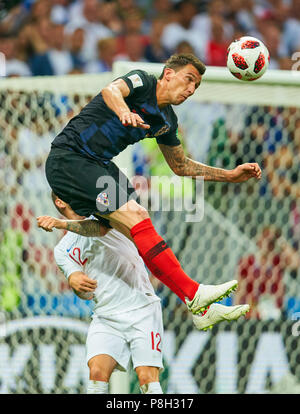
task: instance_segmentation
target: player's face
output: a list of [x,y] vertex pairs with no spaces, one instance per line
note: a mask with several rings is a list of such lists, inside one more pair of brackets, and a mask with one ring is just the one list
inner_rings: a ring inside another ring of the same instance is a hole
[[195,91],[199,86],[202,78],[197,69],[193,65],[189,64],[176,72],[174,70],[168,84],[170,104],[174,105],[178,105],[184,102],[188,98],[193,95]]

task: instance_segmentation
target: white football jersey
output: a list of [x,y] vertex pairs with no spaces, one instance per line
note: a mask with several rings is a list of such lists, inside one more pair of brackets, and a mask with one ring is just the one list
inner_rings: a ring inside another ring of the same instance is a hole
[[95,306],[94,313],[105,317],[133,310],[160,300],[155,294],[154,290],[150,282],[144,263],[135,246],[127,237],[112,228],[105,236],[99,237],[86,237],[70,232],[63,237],[54,249],[54,254],[57,265],[67,278],[75,271],[82,271],[90,278],[98,281],[94,296]]

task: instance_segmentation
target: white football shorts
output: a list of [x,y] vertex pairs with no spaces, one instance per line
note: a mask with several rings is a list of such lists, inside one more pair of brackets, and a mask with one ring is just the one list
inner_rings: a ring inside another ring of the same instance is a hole
[[106,317],[104,318],[94,314],[89,328],[86,342],[87,362],[93,357],[100,354],[107,354],[114,358],[118,363],[116,370],[124,371],[128,370],[131,359],[134,368],[141,366],[151,366],[158,367],[163,371],[162,351],[163,353],[163,330],[162,313],[160,301],[158,301],[132,311],[121,313],[110,318]]

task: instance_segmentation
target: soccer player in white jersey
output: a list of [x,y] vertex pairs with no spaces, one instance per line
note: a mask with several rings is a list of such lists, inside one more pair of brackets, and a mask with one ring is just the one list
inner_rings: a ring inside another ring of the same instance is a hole
[[[124,371],[129,368],[130,357],[139,380],[141,392],[158,394],[162,393],[159,381],[159,371],[163,368],[162,354],[163,327],[160,300],[156,295],[150,281],[142,259],[139,255],[134,244],[117,230],[101,227],[101,237],[86,237],[70,232],[65,235],[54,249],[56,263],[64,274],[77,295],[83,299],[94,299],[95,305],[86,343],[87,353],[87,362],[90,372],[90,376],[87,393],[107,394],[110,376],[114,370]],[[66,204],[64,213],[67,218],[74,217]]]
[[[58,265],[68,278],[71,286],[82,298],[82,293],[90,295],[95,289],[95,280],[100,281],[95,293],[96,306],[90,331],[108,325],[114,326],[113,339],[117,337],[119,346],[127,346],[126,359],[130,357],[128,339],[131,331],[133,339],[135,333],[134,328],[130,328],[131,321],[136,319],[135,310],[139,309],[138,316],[143,326],[146,337],[142,340],[138,329],[139,342],[144,356],[144,350],[148,349],[151,341],[150,360],[157,360],[161,365],[162,328],[160,306],[156,303],[159,299],[155,294],[149,279],[142,260],[134,244],[123,235],[115,229],[111,230],[105,227],[97,220],[85,220],[84,227],[82,218],[75,213],[69,205],[53,194],[53,201],[58,209],[68,220],[62,220],[47,216],[38,217],[38,225],[48,232],[54,228],[66,229],[72,232],[81,232],[83,236],[90,236],[94,233],[94,237],[84,237],[69,233],[64,237],[55,249],[55,257]],[[224,306],[214,302],[204,314],[192,315],[196,328],[205,330],[222,321],[229,321],[237,319],[249,310],[249,305]],[[142,393],[145,389],[144,384],[151,384],[146,389],[157,392],[159,386],[158,373],[162,365],[136,366],[136,371],[139,377]],[[90,359],[91,381],[97,381],[98,376],[94,376],[95,371],[99,373],[103,370],[103,362],[107,373],[105,377],[107,383],[112,371],[115,367],[114,356],[109,353],[111,357],[103,356]],[[87,340],[88,352],[88,360],[94,351],[98,356],[99,349],[89,338],[97,338],[90,333]],[[111,347],[103,344],[104,348],[110,352]],[[100,313],[102,320],[102,326],[98,321]],[[140,355],[139,346],[135,352]],[[111,343],[108,337],[107,344]],[[136,356],[132,355],[133,361]]]

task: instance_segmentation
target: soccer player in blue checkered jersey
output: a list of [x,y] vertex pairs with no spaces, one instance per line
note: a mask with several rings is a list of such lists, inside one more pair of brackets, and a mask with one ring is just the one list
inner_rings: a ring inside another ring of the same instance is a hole
[[[155,139],[167,163],[176,175],[196,178],[200,176],[205,180],[238,183],[246,181],[252,178],[261,179],[261,170],[257,163],[245,163],[231,170],[210,167],[186,157],[177,134],[178,122],[172,105],[180,105],[193,95],[200,84],[205,70],[204,64],[194,56],[189,54],[172,55],[166,63],[159,79],[141,70],[134,70],[115,80],[106,87],[87,104],[65,127],[54,140],[46,164],[46,175],[49,183],[55,194],[70,205],[78,215],[87,216],[93,215],[109,221],[110,225],[133,240],[142,259],[154,276],[171,289],[187,306],[189,311],[194,315],[205,312],[208,306],[228,295],[237,288],[237,281],[233,280],[214,286],[196,282],[185,273],[176,257],[168,245],[156,231],[146,210],[136,201],[134,188],[114,163],[113,159],[128,146],[148,137]],[[107,188],[108,180],[114,184]]]

